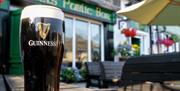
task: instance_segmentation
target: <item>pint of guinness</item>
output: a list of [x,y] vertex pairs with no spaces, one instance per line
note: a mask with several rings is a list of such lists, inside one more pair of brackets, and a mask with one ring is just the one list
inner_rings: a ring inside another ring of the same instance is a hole
[[62,11],[56,7],[44,5],[31,5],[33,6],[28,6],[23,9],[21,17],[21,29],[20,34],[21,50],[22,58],[24,66],[25,89],[23,90],[28,91],[59,91],[60,68],[62,60],[63,54],[64,49],[62,40],[63,30],[63,23],[64,15]]

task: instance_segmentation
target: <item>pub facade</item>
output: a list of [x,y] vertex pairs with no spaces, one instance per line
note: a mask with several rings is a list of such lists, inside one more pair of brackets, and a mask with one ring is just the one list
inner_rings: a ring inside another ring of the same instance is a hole
[[[23,72],[21,57],[20,53],[19,32],[20,15],[23,8],[28,5],[35,5],[40,4],[51,5],[59,8],[63,11],[65,15],[64,20],[65,24],[64,39],[65,52],[64,53],[63,64],[71,64],[72,67],[75,68],[77,67],[77,63],[80,63],[96,61],[113,60],[113,55],[111,55],[113,51],[113,42],[111,42],[113,39],[113,25],[115,24],[116,20],[116,12],[112,10],[99,6],[95,4],[88,3],[82,0],[13,0],[7,1],[9,0],[6,1],[10,4],[7,11],[9,16],[9,23],[11,23],[7,26],[10,28],[9,31],[9,54],[7,54],[9,59],[7,64],[9,71],[10,74],[22,74]],[[4,31],[6,30],[2,29],[0,29]]]

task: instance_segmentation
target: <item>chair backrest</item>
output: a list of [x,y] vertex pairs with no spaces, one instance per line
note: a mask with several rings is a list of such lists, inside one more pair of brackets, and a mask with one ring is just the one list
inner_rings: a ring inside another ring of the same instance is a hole
[[88,75],[92,75],[99,76],[101,75],[101,67],[99,62],[86,62],[85,64],[88,74]]
[[123,64],[124,66],[124,62],[119,62],[105,61],[106,62],[102,62],[102,66],[104,77],[103,78],[108,80],[115,79],[121,79]]
[[180,65],[180,53],[167,53],[165,54],[160,54],[148,55],[144,56],[132,57],[127,60],[123,69],[124,72],[143,72],[145,73],[150,72],[153,73],[151,72],[161,73],[159,72],[165,73],[169,73],[180,72],[180,70],[178,70],[176,69],[180,69],[180,66],[177,65]]
[[180,53],[167,53],[165,54],[158,54],[142,56],[134,57],[129,58],[126,62],[123,69],[123,73],[122,78],[123,80],[140,81],[154,81],[158,82],[176,80],[180,80],[180,70],[177,69],[180,69]]

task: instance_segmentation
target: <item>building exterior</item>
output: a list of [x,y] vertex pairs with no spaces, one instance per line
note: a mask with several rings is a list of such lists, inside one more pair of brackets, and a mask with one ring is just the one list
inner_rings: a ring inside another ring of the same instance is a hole
[[[131,46],[133,45],[137,45],[139,46],[139,50],[141,52],[137,55],[147,55],[149,54],[150,46],[150,39],[147,27],[143,26],[142,26],[136,22],[129,19],[127,17],[118,15],[117,18],[116,24],[114,26],[114,48],[116,51],[119,45],[123,45],[123,43],[127,41]],[[136,30],[137,30],[137,34],[134,38],[130,37],[132,38],[127,38],[123,33],[122,35],[122,30],[125,28],[132,28]],[[121,0],[120,6],[118,6],[122,8],[120,9],[122,9],[138,2],[142,0]],[[114,56],[115,61],[119,60],[120,55],[117,52],[115,56]]]
[[[41,4],[53,5],[54,6],[62,9],[65,14],[65,30],[64,37],[65,51],[63,61],[63,63],[68,63],[72,64],[72,67],[76,67],[76,63],[81,62],[79,63],[83,63],[89,61],[103,61],[111,59],[109,58],[111,57],[107,55],[110,55],[109,51],[113,50],[113,43],[112,41],[111,45],[108,44],[110,40],[113,40],[113,26],[116,22],[116,12],[112,9],[108,9],[107,7],[103,7],[99,5],[96,3],[87,2],[87,0],[9,0],[11,1],[7,0],[4,1],[10,4],[7,10],[9,22],[9,26],[5,26],[10,28],[8,34],[10,35],[8,41],[6,38],[6,41],[10,43],[8,48],[6,49],[9,49],[9,54],[5,54],[8,56],[9,60],[5,61],[8,63],[6,65],[9,69],[9,73],[12,74],[22,74],[23,70],[22,69],[22,64],[19,45],[19,28],[20,18],[21,12],[24,7],[28,5]],[[0,27],[1,31],[5,31],[5,30]],[[0,8],[0,12],[2,12],[1,6]],[[112,48],[108,48],[111,46]]]
[[[117,49],[118,45],[125,41],[128,41],[132,46],[134,43],[139,45],[140,47],[140,55],[157,54],[161,53],[174,52],[179,52],[179,42],[180,38],[179,37],[179,33],[180,27],[178,26],[167,26],[149,25],[143,25],[139,24],[136,22],[131,20],[126,17],[122,16],[118,15],[120,16],[117,16],[117,20],[115,25],[114,26],[114,49]],[[130,38],[130,39],[124,36],[121,32],[123,28],[133,28],[137,30],[137,36],[133,37],[135,38]],[[120,6],[122,10],[124,8],[130,6],[139,2],[143,0],[121,0],[121,4]],[[167,39],[165,38],[169,37],[173,39],[174,41],[173,45],[172,45],[167,48],[164,44],[160,43],[160,40]],[[117,60],[116,57],[116,56],[120,57],[116,53],[115,60]],[[151,36],[150,33],[150,26],[151,28]],[[139,42],[139,43],[137,42],[138,40]]]
[[[180,31],[179,33],[180,27],[178,26],[151,26],[152,28],[152,49],[153,47],[152,53],[155,54],[161,53],[174,52],[179,52],[180,47],[179,43],[180,39],[179,34],[180,36]],[[167,48],[164,44],[160,43],[160,40],[167,39],[165,38],[169,37],[173,39],[174,41],[173,45],[172,45]]]
[[[149,53],[150,44],[149,35],[147,27],[143,27],[143,28],[137,23],[133,21],[124,19],[123,17],[119,17],[117,18],[117,22],[114,26],[114,46],[115,50],[120,44],[122,44],[126,41],[131,45],[135,44],[139,46],[140,47],[139,52],[140,50],[140,55],[148,55]],[[134,37],[127,38],[123,33],[122,35],[122,30],[125,28],[132,28],[136,30],[137,32],[136,36]]]

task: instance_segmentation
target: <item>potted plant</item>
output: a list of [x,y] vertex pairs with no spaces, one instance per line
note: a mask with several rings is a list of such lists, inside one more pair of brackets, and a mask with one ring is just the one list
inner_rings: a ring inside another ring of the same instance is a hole
[[123,44],[119,44],[117,48],[117,54],[120,56],[119,60],[122,61],[126,60],[131,56],[133,56],[133,53],[131,45],[128,44],[126,40]]

